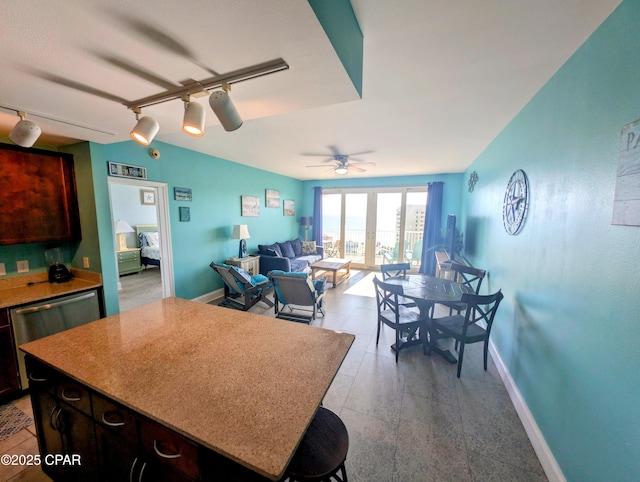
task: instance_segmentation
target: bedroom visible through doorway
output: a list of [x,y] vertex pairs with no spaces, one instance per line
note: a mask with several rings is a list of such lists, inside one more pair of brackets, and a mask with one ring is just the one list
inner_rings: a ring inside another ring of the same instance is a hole
[[173,295],[173,278],[170,260],[170,236],[168,227],[166,185],[144,181],[121,179],[109,179],[109,186],[112,220],[114,228],[115,248],[114,259],[118,276],[118,297],[121,311],[126,311],[141,305]]

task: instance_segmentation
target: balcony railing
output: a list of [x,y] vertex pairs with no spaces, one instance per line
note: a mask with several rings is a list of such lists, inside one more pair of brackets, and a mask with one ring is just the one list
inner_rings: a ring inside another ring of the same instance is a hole
[[[350,259],[354,263],[365,263],[365,252],[366,231],[362,229],[345,229],[345,245],[341,246],[339,239],[340,235],[340,228],[324,228],[323,232],[325,252],[325,257],[334,257]],[[398,247],[399,231],[393,231],[377,231],[375,246],[375,264],[378,265],[400,261],[400,253]],[[420,265],[423,231],[405,231],[405,249],[402,255],[402,261],[409,262],[415,266]]]

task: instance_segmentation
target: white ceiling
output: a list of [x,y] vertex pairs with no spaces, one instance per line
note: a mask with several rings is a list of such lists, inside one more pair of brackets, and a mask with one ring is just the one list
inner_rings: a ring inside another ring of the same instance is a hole
[[[207,126],[204,137],[194,138],[181,132],[182,103],[179,99],[142,110],[159,121],[161,128],[157,140],[300,179],[325,179],[337,176],[323,168],[306,168],[324,159],[302,155],[368,152],[356,158],[375,163],[363,173],[348,173],[353,177],[427,174],[463,171],[571,55],[618,4],[621,0],[395,0],[350,0],[364,37],[363,96],[359,98],[322,28],[306,0],[25,0],[2,3],[0,106],[25,110],[44,130],[40,142],[51,145],[87,140],[105,144],[127,140],[136,118],[122,103],[158,93],[189,79],[199,80],[278,58],[286,60],[290,70],[236,84],[230,94],[245,124],[235,132],[225,132],[209,108],[206,97],[197,100],[206,106]],[[10,110],[0,109],[0,136],[7,136],[18,118]],[[37,117],[37,113],[84,127],[78,127]],[[171,162],[163,156],[158,162]]]

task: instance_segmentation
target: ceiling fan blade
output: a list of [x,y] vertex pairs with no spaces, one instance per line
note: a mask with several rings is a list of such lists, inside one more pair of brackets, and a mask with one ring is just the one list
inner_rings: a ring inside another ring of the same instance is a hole
[[348,155],[349,157],[354,156],[366,154],[373,153],[376,151],[370,150],[366,150],[368,151],[364,151],[353,153]]
[[308,165],[305,167],[327,167],[327,165],[326,164],[323,164],[319,165]]
[[355,161],[355,164],[360,165],[375,165],[375,163],[370,161],[365,161],[357,159],[349,158],[349,162]]
[[348,165],[345,167],[349,170],[357,172],[366,172],[366,169],[362,169],[362,168],[352,165]]

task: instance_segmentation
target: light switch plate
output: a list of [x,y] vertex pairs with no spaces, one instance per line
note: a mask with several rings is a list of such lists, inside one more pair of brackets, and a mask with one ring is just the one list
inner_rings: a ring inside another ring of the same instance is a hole
[[17,261],[17,272],[20,273],[28,272],[29,270],[29,264],[27,260],[23,260],[21,261]]
[[6,275],[6,272],[5,263],[0,263],[0,276]]

